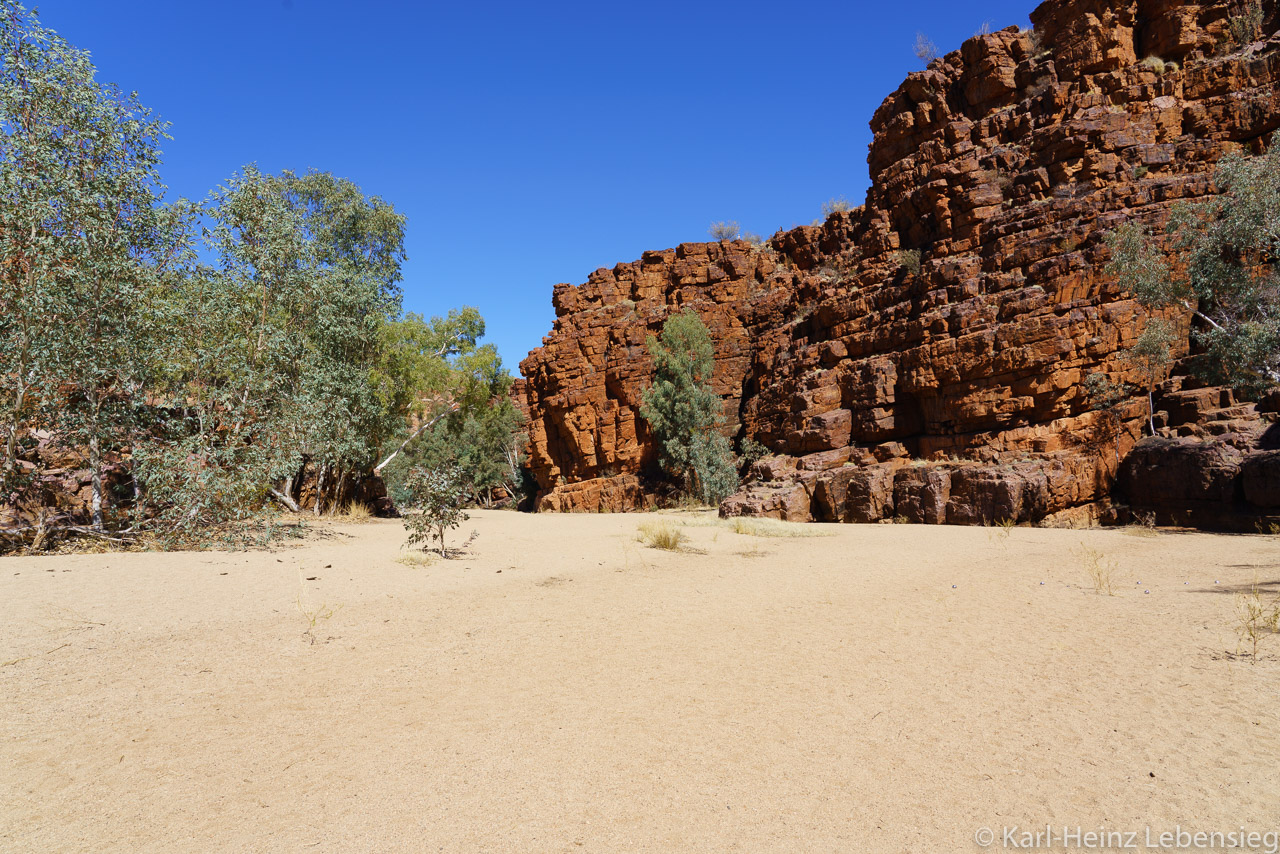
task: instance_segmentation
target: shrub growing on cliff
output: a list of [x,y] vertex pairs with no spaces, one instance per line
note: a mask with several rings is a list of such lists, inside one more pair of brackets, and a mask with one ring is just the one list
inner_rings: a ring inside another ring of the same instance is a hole
[[1182,205],[1174,209],[1163,249],[1145,225],[1133,221],[1107,236],[1113,259],[1106,269],[1148,309],[1173,307],[1192,312],[1196,321],[1191,336],[1202,352],[1194,359],[1193,370],[1207,381],[1224,383],[1249,396],[1280,382],[1280,238],[1280,137],[1277,133],[1265,155],[1252,157],[1233,152],[1222,160],[1215,175],[1221,195],[1199,203]]
[[740,225],[735,221],[727,221],[725,222],[713,222],[708,230],[709,235],[715,240],[719,241],[732,240],[737,239],[740,233]]
[[927,36],[922,32],[918,32],[916,38],[914,52],[918,59],[928,65],[939,57],[939,52],[935,43]]
[[716,429],[723,421],[720,398],[712,389],[709,382],[714,368],[713,347],[708,329],[695,312],[688,310],[665,321],[660,338],[648,337],[647,345],[655,363],[655,383],[644,391],[641,415],[648,423],[661,450],[661,462],[664,470],[681,484],[685,492],[709,504],[717,504],[737,489],[737,479],[733,457],[728,441]]
[[1261,3],[1255,1],[1247,5],[1241,15],[1231,17],[1228,22],[1228,28],[1231,39],[1238,45],[1248,45],[1261,37],[1264,20],[1264,13]]
[[901,269],[906,270],[911,276],[919,276],[922,270],[921,252],[917,249],[910,250],[901,250],[897,251],[891,256]]
[[822,204],[821,208],[822,212],[822,217],[824,221],[834,213],[847,212],[852,210],[852,204],[844,197],[830,199]]

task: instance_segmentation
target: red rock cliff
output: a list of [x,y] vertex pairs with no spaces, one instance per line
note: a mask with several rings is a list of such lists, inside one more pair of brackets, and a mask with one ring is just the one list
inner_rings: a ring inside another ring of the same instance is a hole
[[521,365],[530,425],[531,465],[540,488],[539,508],[558,510],[628,509],[646,503],[645,479],[657,453],[638,414],[641,391],[652,379],[645,343],[670,313],[690,306],[702,316],[716,341],[716,388],[725,400],[726,432],[755,438],[780,455],[756,467],[757,485],[726,503],[723,512],[862,521],[898,517],[931,522],[1034,520],[1095,504],[1108,495],[1120,460],[1140,436],[1144,408],[1134,400],[1117,417],[1093,411],[1082,385],[1089,373],[1124,374],[1118,353],[1139,335],[1146,317],[1104,274],[1106,231],[1133,217],[1158,225],[1174,203],[1211,193],[1213,164],[1234,146],[1259,147],[1280,125],[1280,18],[1275,0],[1264,2],[1262,35],[1246,45],[1231,30],[1242,4],[1136,0],[1052,0],[1032,12],[1033,31],[1007,30],[976,38],[906,80],[874,114],[869,159],[872,184],[863,207],[778,235],[761,248],[741,241],[687,244],[592,274],[584,285],[555,287],[555,328]]

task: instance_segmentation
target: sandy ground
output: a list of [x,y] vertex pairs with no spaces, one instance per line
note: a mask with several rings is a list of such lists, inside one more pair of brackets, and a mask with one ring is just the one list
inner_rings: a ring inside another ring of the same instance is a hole
[[[466,526],[480,531],[468,557],[416,568],[395,562],[404,533],[396,521],[334,528],[335,536],[268,553],[133,554],[0,559],[0,849],[11,852],[412,851],[475,852],[976,852],[975,831],[1012,826],[1128,830],[1280,830],[1280,637],[1257,665],[1235,658],[1234,592],[1256,580],[1280,594],[1280,542],[1273,538],[1134,532],[831,526],[825,538],[755,538],[711,526],[688,529],[698,553],[660,553],[634,541],[642,516],[537,516],[482,511]],[[1082,543],[1118,563],[1116,596],[1095,595],[1077,552]],[[308,618],[323,605],[338,609],[307,637]]]

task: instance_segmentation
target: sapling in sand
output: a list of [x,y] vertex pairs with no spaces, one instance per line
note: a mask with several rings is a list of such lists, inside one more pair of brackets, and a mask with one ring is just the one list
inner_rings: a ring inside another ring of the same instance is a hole
[[428,548],[427,543],[438,543],[438,552],[443,559],[448,557],[445,541],[446,534],[471,517],[462,509],[467,496],[459,468],[447,467],[431,470],[419,467],[411,470],[406,478],[405,487],[414,509],[404,514],[404,525],[410,533],[407,543],[410,547],[422,545],[424,551]]

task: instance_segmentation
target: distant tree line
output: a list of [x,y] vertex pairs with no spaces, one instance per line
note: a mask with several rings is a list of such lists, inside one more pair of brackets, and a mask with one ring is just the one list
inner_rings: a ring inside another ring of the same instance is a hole
[[[58,527],[57,512],[46,518],[49,471],[35,447],[52,442],[81,457],[92,478],[91,517],[83,532],[117,536],[145,531],[187,542],[262,516],[272,504],[296,509],[296,480],[307,472],[318,510],[340,506],[353,479],[378,471],[404,480],[409,460],[458,462],[469,470],[468,493],[485,500],[520,487],[520,415],[507,398],[511,380],[492,345],[479,345],[485,322],[472,307],[429,319],[401,311],[401,286],[406,218],[382,198],[366,196],[355,183],[323,172],[265,174],[249,164],[201,202],[166,202],[159,170],[167,127],[132,95],[98,82],[89,55],[60,38],[15,0],[0,0],[0,485],[0,507],[31,509],[40,530]],[[0,532],[10,543],[30,540],[30,532],[18,525]]]

